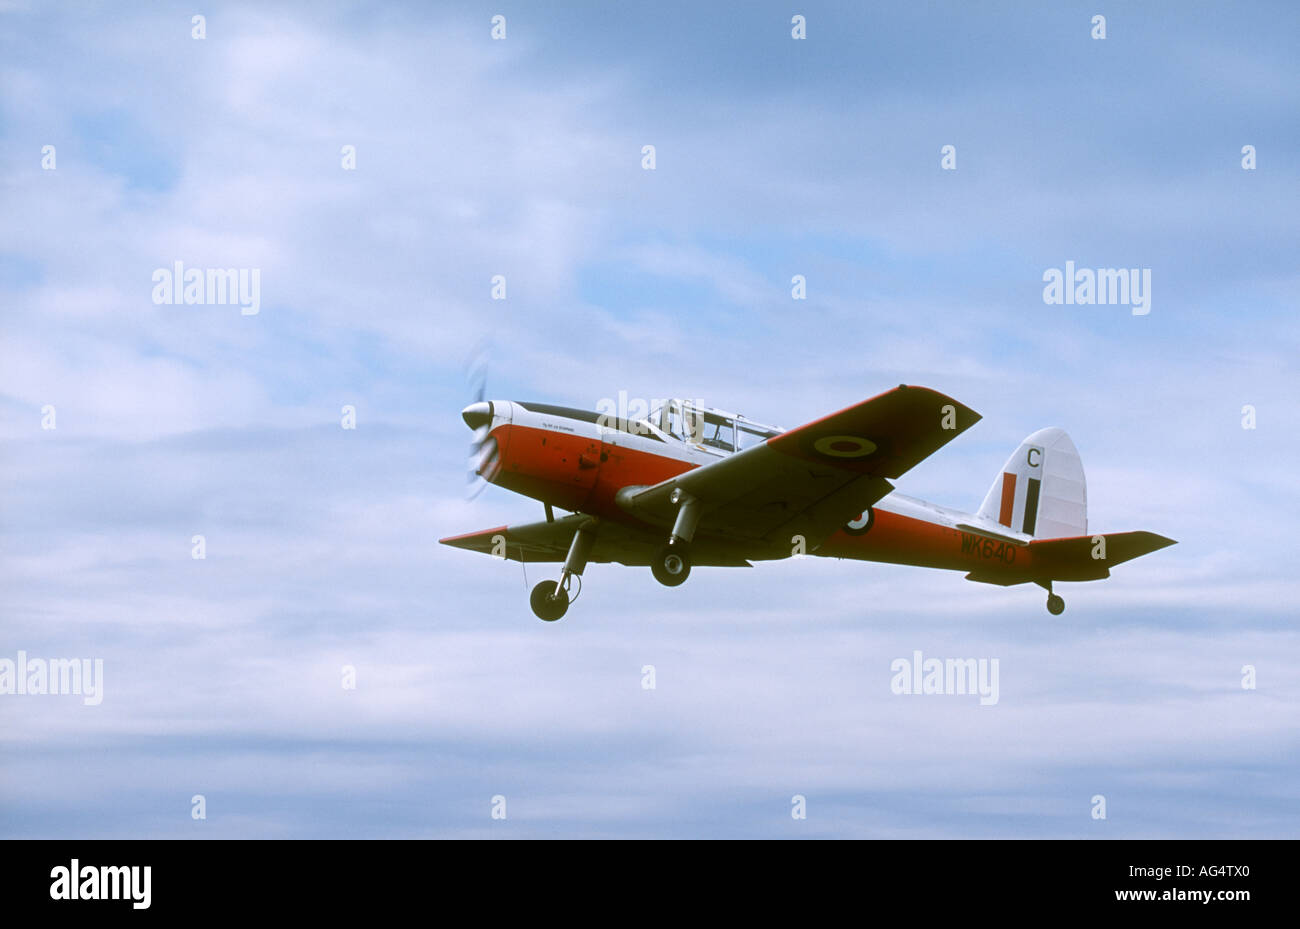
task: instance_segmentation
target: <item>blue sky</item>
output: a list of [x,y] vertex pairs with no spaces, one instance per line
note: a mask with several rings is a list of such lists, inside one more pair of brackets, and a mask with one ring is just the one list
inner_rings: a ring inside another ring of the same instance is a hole
[[[569,4],[205,5],[207,38],[192,40],[190,6],[0,3],[0,654],[103,657],[106,699],[92,708],[71,697],[0,696],[0,833],[9,836],[437,836],[1252,837],[1297,835],[1296,455],[1300,173],[1300,13],[1289,4],[743,4]],[[1037,588],[996,589],[924,569],[816,560],[697,571],[683,588],[660,588],[645,570],[593,565],[581,600],[553,627],[530,615],[522,568],[436,545],[440,536],[540,517],[539,505],[495,489],[464,499],[466,361],[487,341],[491,396],[595,406],[601,398],[687,396],[791,427],[904,382],[939,388],[979,411],[985,420],[899,482],[903,492],[974,510],[1009,452],[1040,426],[1064,426],[1084,456],[1094,530],[1151,529],[1181,544],[1123,567],[1108,582],[1061,586],[1068,611],[1050,618]],[[935,656],[999,658],[1001,701],[892,695],[890,661],[918,649]],[[152,304],[152,271],[173,263],[261,269],[261,310]],[[1065,265],[1152,269],[1152,308],[1044,305],[1042,273]],[[508,300],[488,298],[493,274],[507,276]],[[808,40],[789,38],[793,13],[807,16]],[[806,275],[808,300],[790,300],[792,275]],[[792,795],[808,797],[808,819],[791,820]],[[358,429],[339,428],[342,405],[357,407]],[[1107,15],[1107,39],[1090,39],[1093,14]],[[191,795],[207,797],[207,820],[190,818]],[[356,145],[357,170],[341,170],[341,146]],[[492,796],[507,797],[508,819],[489,818]],[[191,535],[207,537],[207,559],[191,559]],[[507,39],[489,38],[495,13],[507,16]],[[1093,795],[1107,796],[1108,819],[1091,819]],[[1245,664],[1258,668],[1258,690],[1240,688]],[[358,688],[342,690],[341,666],[357,667]],[[939,168],[946,144],[957,146],[957,170]],[[644,664],[656,666],[657,689],[640,688]],[[1245,144],[1257,147],[1257,170],[1240,167]],[[656,145],[656,170],[640,168],[645,144]],[[42,146],[56,146],[57,168],[42,170]]]

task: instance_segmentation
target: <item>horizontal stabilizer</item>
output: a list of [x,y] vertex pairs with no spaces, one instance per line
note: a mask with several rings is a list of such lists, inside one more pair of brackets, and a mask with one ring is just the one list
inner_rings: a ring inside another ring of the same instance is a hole
[[1112,567],[1174,544],[1173,540],[1145,530],[1065,538],[1034,540],[1027,546],[1030,554],[1025,571],[1021,573],[975,571],[966,576],[968,580],[1005,586],[1031,582],[1060,581],[1088,581],[1107,578]]
[[1035,540],[1029,544],[1035,572],[1056,580],[1085,580],[1108,576],[1109,568],[1174,544],[1174,540],[1146,531],[1127,532],[1057,539]]

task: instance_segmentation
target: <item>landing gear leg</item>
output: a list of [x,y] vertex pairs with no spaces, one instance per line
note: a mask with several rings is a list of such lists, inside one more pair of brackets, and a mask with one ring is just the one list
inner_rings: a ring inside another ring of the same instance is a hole
[[572,575],[582,576],[596,538],[596,520],[589,520],[575,532],[558,581],[542,581],[534,587],[530,596],[530,605],[536,615],[544,621],[553,622],[561,618],[567,610],[570,600],[568,592]]
[[678,586],[688,578],[691,568],[689,550],[700,517],[698,501],[678,488],[672,492],[671,502],[677,506],[676,517],[667,544],[657,552],[651,565],[654,578],[666,586]]
[[1065,603],[1062,597],[1052,592],[1052,581],[1038,582],[1048,591],[1047,604],[1047,610],[1052,615],[1061,615],[1064,611],[1065,607]]

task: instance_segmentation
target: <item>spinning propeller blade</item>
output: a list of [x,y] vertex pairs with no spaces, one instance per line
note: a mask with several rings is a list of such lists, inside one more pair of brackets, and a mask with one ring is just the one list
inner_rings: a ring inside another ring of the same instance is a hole
[[473,397],[472,403],[461,414],[474,433],[469,448],[467,498],[471,500],[479,495],[488,482],[485,478],[491,476],[498,463],[497,442],[489,436],[492,418],[492,404],[485,400],[488,362],[486,348],[480,345],[469,363],[467,376]]

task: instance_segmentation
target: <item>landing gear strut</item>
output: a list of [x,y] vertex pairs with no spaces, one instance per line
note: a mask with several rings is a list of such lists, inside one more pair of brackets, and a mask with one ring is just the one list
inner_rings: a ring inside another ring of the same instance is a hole
[[596,539],[596,519],[591,519],[578,528],[574,535],[558,581],[542,581],[535,586],[530,595],[530,605],[534,613],[543,621],[552,622],[559,620],[566,612],[570,602],[569,590],[572,577],[582,575]]
[[1052,592],[1052,581],[1042,582],[1037,582],[1048,591],[1048,595],[1046,604],[1048,612],[1052,615],[1060,615],[1064,612],[1065,606],[1064,598]]
[[651,564],[652,572],[656,580],[666,586],[678,586],[688,578],[691,568],[689,550],[700,516],[698,500],[678,488],[672,492],[670,500],[677,508],[675,520],[667,544],[657,552]]

